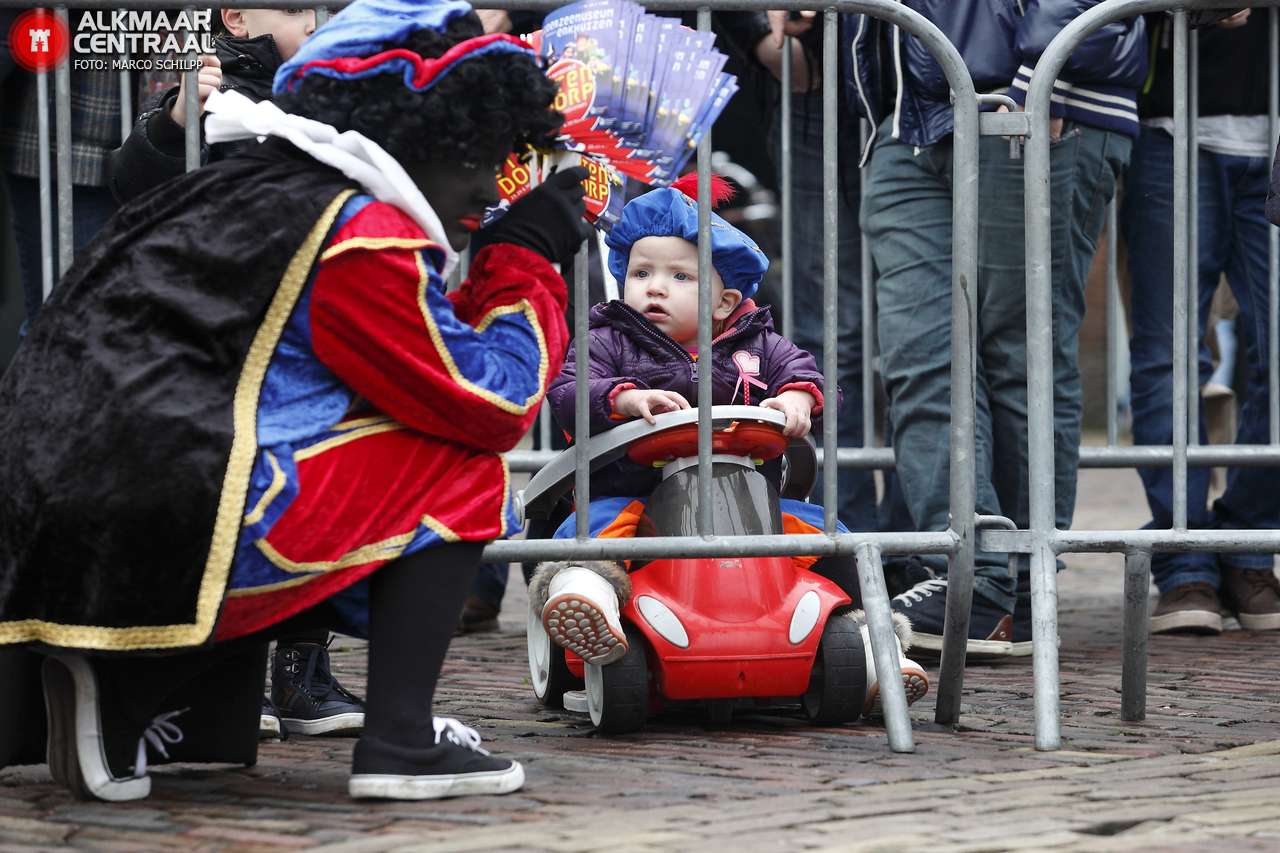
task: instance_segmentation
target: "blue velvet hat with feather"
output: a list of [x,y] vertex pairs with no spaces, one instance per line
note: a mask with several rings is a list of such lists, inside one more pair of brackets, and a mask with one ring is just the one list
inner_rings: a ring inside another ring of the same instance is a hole
[[[697,176],[690,174],[676,181],[671,187],[652,190],[634,199],[625,206],[619,220],[604,240],[610,249],[609,265],[612,275],[620,282],[625,280],[631,248],[638,240],[652,236],[678,236],[696,245],[698,240]],[[726,288],[740,291],[744,300],[753,296],[769,265],[768,258],[749,236],[712,211],[710,229],[712,266],[719,274]],[[729,182],[717,176],[712,176],[712,206],[731,199],[735,191]]]

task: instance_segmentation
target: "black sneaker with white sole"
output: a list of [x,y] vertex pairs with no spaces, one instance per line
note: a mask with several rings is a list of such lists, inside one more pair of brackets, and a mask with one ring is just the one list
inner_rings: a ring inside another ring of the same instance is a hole
[[287,732],[291,734],[318,735],[354,735],[362,731],[364,724],[364,706],[362,701],[344,688],[334,676],[331,670],[327,645],[315,643],[281,643],[277,647],[273,660],[271,699]]
[[431,747],[414,749],[395,745],[366,734],[357,742],[353,756],[353,772],[349,782],[350,797],[403,800],[422,800],[482,794],[505,794],[518,790],[524,783],[524,769],[518,762],[495,758],[480,746],[481,739],[474,730],[451,718],[435,717],[434,722],[436,743]]
[[259,737],[263,739],[284,739],[287,735],[278,710],[269,696],[263,695],[262,706],[259,723]]
[[[946,605],[947,579],[935,578],[922,581],[907,591],[893,598],[891,602],[892,609],[907,616],[912,626],[912,651],[919,652],[924,650],[941,653]],[[1008,657],[1012,650],[1012,615],[975,593],[972,599],[966,657],[974,659]]]
[[166,745],[182,741],[182,732],[173,720],[184,711],[173,711],[157,716],[147,728],[130,723],[112,702],[104,702],[92,662],[80,655],[59,655],[45,658],[42,671],[48,726],[48,763],[54,780],[66,787],[78,798],[87,800],[124,801],[143,799],[150,794],[151,781],[146,772],[147,748],[153,748],[167,757]]

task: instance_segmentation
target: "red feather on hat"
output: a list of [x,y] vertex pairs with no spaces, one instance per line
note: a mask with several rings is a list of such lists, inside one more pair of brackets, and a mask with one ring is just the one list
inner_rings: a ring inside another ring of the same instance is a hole
[[[737,188],[727,179],[713,173],[710,177],[711,187],[711,205],[714,210],[731,200],[737,195]],[[671,183],[672,188],[680,191],[693,200],[697,201],[698,195],[698,177],[696,172],[690,172]]]

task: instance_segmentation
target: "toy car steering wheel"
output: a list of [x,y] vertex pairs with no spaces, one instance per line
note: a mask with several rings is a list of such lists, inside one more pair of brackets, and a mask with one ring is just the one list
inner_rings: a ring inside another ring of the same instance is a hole
[[[755,406],[723,405],[712,407],[713,451],[762,459],[774,458],[785,452],[788,473],[781,495],[802,500],[808,495],[816,476],[816,452],[811,437],[788,439],[781,434],[786,418],[780,412]],[[642,420],[632,421],[591,437],[585,444],[592,472],[613,462],[641,446],[647,446],[652,459],[673,458],[697,455],[698,409],[687,409],[658,415],[653,426]],[[563,451],[537,473],[520,495],[523,514],[531,519],[548,517],[559,499],[573,488],[578,448],[574,446]]]
[[[773,423],[734,420],[724,429],[712,430],[711,441],[713,453],[741,456],[757,460],[773,459],[786,451],[789,440],[783,433],[781,426]],[[629,458],[640,465],[659,466],[675,459],[696,456],[698,452],[698,424],[691,423],[644,437],[632,444],[627,452]]]

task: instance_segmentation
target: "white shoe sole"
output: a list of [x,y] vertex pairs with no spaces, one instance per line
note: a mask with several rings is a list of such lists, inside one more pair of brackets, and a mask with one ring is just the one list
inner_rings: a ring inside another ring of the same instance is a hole
[[592,602],[579,595],[571,593],[562,593],[550,598],[543,610],[542,617],[543,626],[552,642],[575,653],[588,663],[600,666],[612,663],[622,658],[627,653],[629,646],[625,636],[620,629],[611,625],[603,612]]
[[1264,614],[1257,614],[1237,613],[1238,620],[1242,628],[1248,630],[1275,630],[1280,629],[1280,613]]
[[1186,610],[1150,617],[1150,632],[1154,634],[1172,632],[1181,632],[1207,634],[1219,634],[1222,630],[1222,619],[1220,614],[1208,611],[1196,610]]
[[279,718],[273,715],[263,714],[260,717],[259,738],[280,738],[282,733],[281,722]]
[[354,774],[350,777],[348,789],[350,797],[361,799],[424,800],[473,795],[499,795],[514,792],[522,787],[525,776],[522,765],[512,761],[512,766],[505,770],[476,773],[429,776],[420,776],[381,774]]
[[47,758],[54,780],[68,787],[78,798],[120,802],[147,798],[151,789],[151,779],[147,776],[118,779],[111,776],[104,752],[98,708],[96,681],[88,661],[79,656],[50,656],[43,664],[43,680],[47,718],[49,723]]
[[[967,642],[966,657],[973,659],[980,658],[989,658],[1008,657],[1013,655],[1013,645],[1010,641],[981,640],[970,638]],[[940,654],[942,647],[942,637],[917,633],[912,636],[912,650],[928,650]]]
[[[927,675],[922,669],[903,668],[901,674],[908,707],[928,694],[929,682]],[[882,716],[881,698],[878,680],[869,690],[864,705],[864,716]]]
[[285,717],[281,717],[281,722],[290,734],[298,734],[311,736],[326,734],[360,734],[364,728],[365,714],[358,712],[350,712],[313,720],[298,719]]

